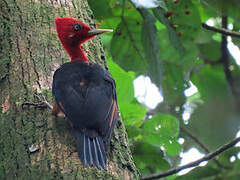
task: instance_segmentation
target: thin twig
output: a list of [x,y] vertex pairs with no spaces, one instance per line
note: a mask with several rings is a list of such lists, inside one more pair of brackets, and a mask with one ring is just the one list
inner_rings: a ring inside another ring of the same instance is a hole
[[[206,146],[206,145],[201,142],[198,138],[191,133],[185,129],[181,127],[180,130],[190,138],[203,149],[206,153],[210,153],[210,151]],[[231,169],[231,167],[222,165],[215,157],[213,160],[217,165],[219,168]]]
[[45,108],[48,106],[44,103],[36,103],[28,102],[24,102],[23,104],[22,102],[22,106],[21,104],[23,110],[25,106],[33,106],[37,108]]
[[[223,66],[226,79],[227,83],[232,94],[233,99],[236,105],[236,109],[238,110],[240,106],[239,94],[237,89],[236,88],[233,76],[230,69],[229,70],[230,63],[229,52],[227,46],[227,37],[223,35],[222,36],[221,47],[221,51],[222,55],[221,56],[221,62]],[[227,28],[228,22],[228,17],[223,15],[222,18],[222,26],[223,28]]]
[[239,32],[235,32],[227,29],[225,28],[218,28],[211,26],[207,25],[206,23],[202,23],[202,27],[208,30],[210,30],[215,32],[220,33],[224,35],[228,35],[234,37],[240,38],[240,34]]
[[184,128],[180,128],[181,131],[193,140],[206,152],[209,153],[210,152],[206,146],[195,136],[191,133],[189,132],[185,129]]
[[[229,85],[231,90],[234,91],[233,82],[233,78],[231,74],[231,72],[229,68],[229,55],[227,47],[227,40],[226,36],[223,36],[222,34],[221,49],[222,54],[221,57],[221,61],[223,65],[226,78],[227,81]],[[228,17],[224,16],[222,18],[222,26],[223,28],[227,27],[228,21],[227,23],[227,18]]]
[[46,99],[44,95],[40,95],[34,94],[34,97],[37,97],[39,100],[40,101],[45,104],[48,108],[53,109],[53,107]]
[[44,95],[40,95],[34,94],[34,98],[35,96],[40,102],[41,103],[26,102],[22,103],[22,109],[24,109],[24,106],[33,106],[39,108],[46,108],[53,109],[53,107],[46,99]]
[[220,63],[219,62],[223,64],[224,70],[225,75],[229,88],[231,91],[233,98],[234,101],[236,105],[236,109],[239,109],[240,105],[240,103],[239,94],[236,88],[234,83],[234,79],[229,68],[230,61],[229,58],[229,53],[227,47],[227,35],[234,37],[240,38],[240,33],[238,32],[231,31],[227,29],[228,22],[227,21],[228,17],[223,15],[222,18],[222,28],[218,28],[210,26],[204,23],[202,25],[203,28],[216,32],[220,33],[222,34],[221,49],[222,55],[220,61],[216,61],[216,64]]
[[222,146],[215,151],[211,153],[209,153],[203,157],[195,161],[189,163],[185,165],[170,169],[166,171],[159,173],[152,174],[147,176],[144,176],[140,179],[144,180],[155,179],[164,177],[169,176],[175,174],[184,169],[185,169],[197,166],[204,161],[208,161],[212,159],[223,152],[227,150],[235,145],[240,141],[240,137],[237,137],[228,143]]

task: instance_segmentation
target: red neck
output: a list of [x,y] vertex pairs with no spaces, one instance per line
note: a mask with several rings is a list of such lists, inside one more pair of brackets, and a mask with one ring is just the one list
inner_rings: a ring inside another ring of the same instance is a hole
[[81,49],[81,45],[73,47],[65,48],[66,49],[68,53],[71,58],[71,62],[81,61],[88,62],[89,62],[89,61],[86,56],[82,48]]

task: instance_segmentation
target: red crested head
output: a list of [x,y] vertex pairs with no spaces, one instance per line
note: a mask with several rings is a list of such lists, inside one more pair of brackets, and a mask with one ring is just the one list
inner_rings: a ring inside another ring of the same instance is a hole
[[91,29],[91,28],[80,21],[70,18],[62,18],[56,17],[55,20],[57,33],[59,38],[60,39],[63,46],[66,50],[71,58],[72,62],[77,60],[88,61],[82,49],[81,48],[81,44],[90,39],[94,37],[95,35],[100,34],[107,32],[112,32],[112,30],[104,29]]
[[80,21],[70,18],[62,18],[56,17],[55,21],[56,25],[56,29],[59,37],[63,45],[66,45],[77,46],[82,43],[91,38],[95,36],[88,34],[88,32],[90,29],[91,28]]

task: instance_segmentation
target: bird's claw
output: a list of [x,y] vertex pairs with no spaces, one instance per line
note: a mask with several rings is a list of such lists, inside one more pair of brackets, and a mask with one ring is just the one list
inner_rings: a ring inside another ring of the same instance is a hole
[[48,102],[45,97],[46,96],[42,95],[35,94],[33,95],[35,99],[36,97],[40,103],[38,103],[26,102],[22,103],[22,109],[24,109],[24,106],[33,106],[39,108],[48,108],[53,109],[52,105],[49,103]]

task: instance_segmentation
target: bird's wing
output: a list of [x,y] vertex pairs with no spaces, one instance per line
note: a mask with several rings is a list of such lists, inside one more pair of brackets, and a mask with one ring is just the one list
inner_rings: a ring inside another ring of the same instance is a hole
[[108,117],[106,118],[108,121],[109,127],[107,135],[105,139],[104,140],[106,144],[110,144],[110,140],[113,132],[113,128],[114,128],[116,124],[120,114],[117,100],[116,89],[116,85],[114,80],[111,75],[108,71],[105,71],[104,79],[111,84],[112,88],[112,98],[111,105],[108,109],[110,113],[108,113]]

